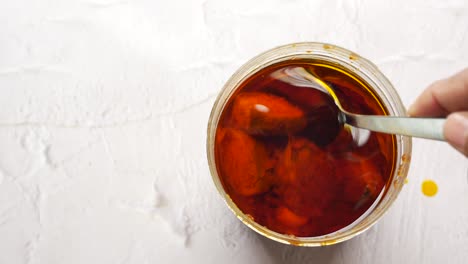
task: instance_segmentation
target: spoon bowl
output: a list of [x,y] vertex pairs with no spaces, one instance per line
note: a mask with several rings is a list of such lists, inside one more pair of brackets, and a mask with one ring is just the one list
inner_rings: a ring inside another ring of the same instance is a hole
[[355,127],[383,133],[401,135],[429,139],[444,141],[443,128],[446,118],[425,118],[403,117],[390,116],[370,115],[363,115],[351,113],[343,109],[338,97],[330,86],[312,73],[301,67],[295,67],[289,68],[287,73],[277,77],[283,81],[297,86],[306,87],[320,91],[330,97],[334,102],[336,107],[336,111],[331,111],[336,113],[336,121],[338,126],[342,126],[345,124]]

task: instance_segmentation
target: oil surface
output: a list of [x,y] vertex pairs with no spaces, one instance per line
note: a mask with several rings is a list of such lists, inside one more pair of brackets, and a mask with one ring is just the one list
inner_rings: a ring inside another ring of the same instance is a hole
[[249,215],[258,223],[276,232],[301,237],[321,236],[336,231],[350,224],[365,212],[377,198],[393,173],[395,160],[394,136],[347,128],[336,123],[336,108],[330,97],[318,90],[310,88],[307,82],[293,74],[299,70],[312,73],[334,89],[344,109],[355,113],[384,115],[385,111],[378,99],[361,81],[336,67],[311,61],[294,60],[283,62],[264,68],[243,82],[226,104],[218,124],[215,141],[215,157],[218,174],[227,193],[242,212]]

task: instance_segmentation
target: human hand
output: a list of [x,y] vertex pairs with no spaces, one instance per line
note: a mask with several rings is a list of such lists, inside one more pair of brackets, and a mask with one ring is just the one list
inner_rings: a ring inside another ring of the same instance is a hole
[[420,95],[409,109],[408,114],[415,117],[448,117],[444,125],[444,136],[449,143],[456,149],[468,157],[468,68],[465,68],[464,70],[448,78],[437,81],[432,84]]

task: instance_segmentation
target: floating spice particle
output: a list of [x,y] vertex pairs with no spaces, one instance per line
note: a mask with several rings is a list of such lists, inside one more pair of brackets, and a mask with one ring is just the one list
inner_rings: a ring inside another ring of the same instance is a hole
[[422,184],[422,190],[423,194],[429,197],[432,197],[436,195],[437,194],[438,188],[437,184],[432,180],[424,180]]

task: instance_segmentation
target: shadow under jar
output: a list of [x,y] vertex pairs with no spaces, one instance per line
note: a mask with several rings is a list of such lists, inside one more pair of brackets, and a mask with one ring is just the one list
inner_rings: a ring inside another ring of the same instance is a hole
[[283,243],[304,246],[317,246],[333,244],[352,238],[372,226],[392,204],[403,186],[409,165],[411,149],[411,138],[371,132],[346,126],[337,126],[335,108],[331,99],[294,76],[294,68],[311,72],[334,89],[344,109],[353,113],[366,114],[404,116],[406,111],[397,93],[390,83],[372,63],[345,49],[328,44],[318,43],[296,43],[275,48],[254,58],[241,67],[226,84],[217,99],[212,110],[208,126],[207,149],[208,160],[213,181],[229,207],[242,222],[262,235]]

